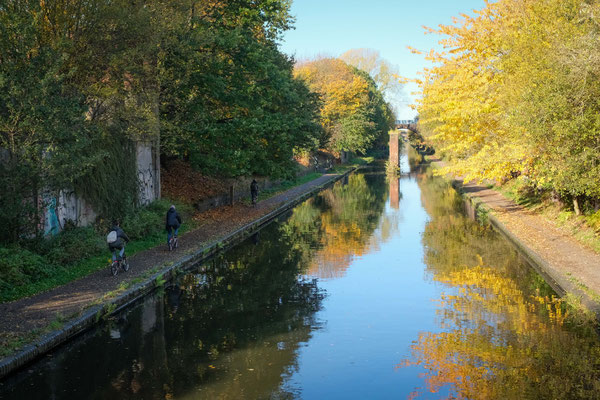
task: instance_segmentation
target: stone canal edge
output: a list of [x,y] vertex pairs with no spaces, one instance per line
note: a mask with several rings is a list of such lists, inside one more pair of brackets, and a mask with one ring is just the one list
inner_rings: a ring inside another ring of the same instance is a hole
[[336,182],[354,172],[358,168],[352,168],[342,173],[329,175],[325,181],[311,187],[302,193],[284,202],[273,210],[236,230],[230,232],[199,249],[178,259],[170,265],[161,268],[143,281],[137,284],[115,297],[85,309],[79,316],[67,322],[60,328],[44,335],[35,341],[25,346],[14,354],[0,360],[0,379],[17,370],[100,323],[108,316],[116,314],[152,292],[166,282],[219,252],[236,244],[260,230],[260,229],[297,205]]

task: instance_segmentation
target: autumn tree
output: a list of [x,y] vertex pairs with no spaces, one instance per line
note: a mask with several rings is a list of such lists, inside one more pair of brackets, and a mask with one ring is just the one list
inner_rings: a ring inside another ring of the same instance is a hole
[[403,95],[402,90],[403,86],[397,78],[399,71],[397,67],[381,56],[380,52],[376,50],[367,48],[350,49],[338,57],[349,65],[353,66],[362,71],[366,72],[374,81],[378,89],[382,93],[389,104],[393,104],[395,100],[401,99]]
[[387,133],[393,122],[393,115],[388,104],[372,78],[365,72],[353,67],[338,59],[327,58],[301,64],[296,67],[295,75],[307,83],[311,89],[320,94],[323,102],[321,109],[321,120],[326,136],[322,139],[321,144],[338,153],[342,151],[363,153],[372,147],[377,138]]
[[454,20],[455,24],[429,30],[444,37],[440,42],[445,51],[428,53],[427,57],[434,65],[424,71],[420,83],[423,97],[418,106],[423,130],[441,149],[452,162],[449,170],[469,179],[507,179],[520,174],[527,177],[529,183],[539,189],[553,190],[573,201],[578,212],[578,199],[600,199],[600,193],[600,131],[596,115],[600,110],[596,100],[598,93],[598,64],[596,59],[598,30],[597,6],[581,0],[520,1],[504,0],[489,4],[472,16],[464,15]]

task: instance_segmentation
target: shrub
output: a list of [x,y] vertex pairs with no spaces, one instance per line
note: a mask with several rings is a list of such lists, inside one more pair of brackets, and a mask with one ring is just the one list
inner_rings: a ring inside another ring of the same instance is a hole
[[596,211],[590,215],[586,216],[587,223],[597,232],[600,232],[600,211]]
[[123,220],[122,227],[131,240],[137,240],[154,233],[164,228],[164,222],[161,216],[154,212],[146,208],[147,209],[142,209],[128,216]]
[[[140,239],[158,232],[162,232],[165,228],[165,218],[167,211],[172,203],[169,199],[162,199],[153,202],[145,207],[128,216],[123,220],[122,225],[123,229],[132,240]],[[193,207],[188,205],[177,202],[175,205],[177,210],[184,220],[193,213]]]
[[0,290],[3,291],[13,287],[25,285],[39,280],[51,276],[58,267],[50,263],[42,256],[25,249],[11,248],[0,248]]
[[83,259],[91,257],[100,253],[106,246],[102,237],[98,235],[94,229],[90,227],[72,228],[67,229],[56,236],[48,240],[48,245],[47,257],[50,262],[57,265],[71,265]]

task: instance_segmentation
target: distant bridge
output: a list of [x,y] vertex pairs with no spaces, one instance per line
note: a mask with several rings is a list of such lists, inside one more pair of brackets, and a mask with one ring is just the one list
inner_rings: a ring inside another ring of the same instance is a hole
[[408,129],[417,132],[417,120],[413,119],[414,120],[397,120],[395,121],[395,125],[396,129]]

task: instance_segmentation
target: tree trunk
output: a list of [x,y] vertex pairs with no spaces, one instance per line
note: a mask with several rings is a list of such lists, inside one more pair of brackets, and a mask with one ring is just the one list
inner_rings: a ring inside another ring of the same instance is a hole
[[575,212],[575,213],[577,216],[581,215],[580,207],[579,206],[578,197],[574,197],[573,200],[573,204]]

